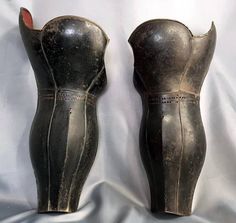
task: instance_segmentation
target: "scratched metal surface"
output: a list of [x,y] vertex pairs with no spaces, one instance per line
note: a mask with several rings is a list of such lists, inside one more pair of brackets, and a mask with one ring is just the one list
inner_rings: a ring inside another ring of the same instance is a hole
[[[236,2],[232,0],[184,0],[180,2],[173,0],[149,0],[145,1],[131,0],[112,1],[108,0],[93,1],[89,0],[50,0],[2,0],[0,8],[0,222],[6,223],[31,222],[42,223],[46,222],[117,223],[152,223],[156,222],[207,223],[234,223],[236,215],[236,148],[236,131],[235,127],[236,119],[236,104],[234,83],[236,83],[235,70],[236,47],[235,42],[236,28],[234,24],[236,12]],[[108,88],[104,95],[98,101],[98,118],[100,130],[100,138],[97,157],[84,188],[77,212],[65,215],[51,214],[37,215],[36,210],[37,204],[35,180],[29,157],[28,139],[31,124],[36,108],[36,86],[32,69],[27,58],[20,36],[18,28],[18,13],[21,6],[28,8],[33,14],[36,28],[40,28],[51,19],[57,16],[69,14],[85,17],[99,24],[105,31],[111,40],[107,49],[105,58],[108,81]],[[139,155],[138,142],[139,127],[142,113],[141,100],[132,83],[133,69],[133,57],[131,49],[127,41],[131,33],[138,25],[147,20],[156,18],[167,18],[181,21],[191,29],[194,34],[202,34],[208,31],[213,19],[217,29],[218,36],[215,54],[201,93],[201,110],[207,138],[207,153],[204,167],[198,182],[194,198],[193,216],[180,218],[160,215],[154,216],[148,211],[150,198],[146,175]]]

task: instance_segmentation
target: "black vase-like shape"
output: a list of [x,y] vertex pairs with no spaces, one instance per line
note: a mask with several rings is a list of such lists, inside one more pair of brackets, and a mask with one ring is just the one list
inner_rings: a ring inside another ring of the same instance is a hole
[[92,22],[82,18],[73,16],[65,16],[56,18],[47,23],[42,30],[37,30],[33,29],[33,23],[31,15],[26,9],[21,9],[19,20],[20,29],[23,41],[36,76],[38,91],[38,102],[37,111],[32,125],[30,137],[30,154],[37,182],[38,196],[38,212],[72,212],[77,210],[78,203],[82,188],[95,158],[98,140],[98,133],[96,113],[96,102],[97,98],[103,90],[106,84],[106,75],[104,63],[104,54],[108,39],[102,29]]
[[216,39],[216,31],[213,23],[211,29],[206,35],[200,36],[193,36],[189,29],[179,22],[170,20],[152,20],[142,24],[134,31],[129,40],[133,50],[135,62],[134,63],[134,83],[142,98],[143,108],[143,115],[140,133],[140,146],[142,159],[148,176],[151,194],[151,208],[153,212],[162,212],[171,213],[177,215],[190,215],[193,196],[196,184],[204,162],[206,147],[205,135],[200,113],[199,100],[199,96],[202,84],[207,73],[214,51]]

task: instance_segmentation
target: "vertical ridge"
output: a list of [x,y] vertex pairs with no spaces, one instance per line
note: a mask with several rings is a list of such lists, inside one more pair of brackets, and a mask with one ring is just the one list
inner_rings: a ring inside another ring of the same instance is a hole
[[178,179],[176,195],[176,210],[178,213],[179,209],[179,187],[180,183],[181,171],[182,168],[181,168],[183,156],[184,147],[183,132],[183,126],[182,122],[181,109],[180,99],[178,99],[179,101],[179,116],[181,136],[181,151],[180,160],[179,164],[180,162],[179,168]]
[[70,203],[72,190],[73,186],[73,185],[75,182],[75,178],[76,178],[75,176],[78,171],[81,161],[84,151],[86,143],[87,137],[87,99],[88,95],[86,93],[86,96],[84,100],[84,128],[85,134],[83,143],[82,150],[78,163],[74,172],[72,176],[72,180],[69,191],[68,196],[68,203]]
[[[181,137],[181,152],[179,164],[178,178],[176,194],[176,210],[178,213],[179,209],[179,192],[180,180],[181,176],[182,164],[184,148],[184,144],[183,125],[181,111],[181,102],[180,95],[179,95],[178,100],[179,110],[179,114]],[[188,60],[184,69],[184,72],[182,74],[179,86],[179,93],[181,92],[181,86],[184,78],[186,74],[191,63],[191,59],[193,54],[193,37],[191,37],[191,50],[189,60]]]
[[48,204],[48,206],[49,204],[48,209],[51,209],[51,198],[50,200],[51,196],[51,164],[50,147],[50,143],[51,129],[53,120],[54,112],[55,114],[56,101],[57,93],[55,90],[54,95],[54,104],[52,112],[50,119],[48,130],[47,139],[47,149],[48,165],[48,179],[49,177],[48,182],[49,182],[48,191],[48,196],[49,200]]
[[75,182],[75,176],[79,169],[79,168],[86,144],[87,138],[87,107],[88,95],[90,90],[96,82],[101,76],[105,68],[105,65],[103,65],[101,69],[98,73],[96,78],[93,80],[92,81],[89,86],[85,93],[84,106],[84,128],[85,134],[84,139],[83,146],[79,161],[75,171],[73,174],[74,178],[72,180],[71,185],[69,191],[69,198],[68,203],[70,202],[71,198],[71,196],[73,185]]
[[62,174],[60,183],[60,187],[58,197],[58,202],[57,206],[58,210],[61,204],[60,202],[61,200],[63,188],[63,183],[65,176],[65,168],[68,158],[68,140],[70,129],[70,122],[71,116],[69,115],[68,127],[66,141],[66,149],[65,156],[63,164]]
[[48,128],[47,141],[47,148],[48,166],[48,184],[49,182],[48,191],[48,209],[51,209],[51,165],[50,148],[50,141],[51,129],[54,115],[56,106],[57,96],[57,85],[55,79],[53,70],[50,64],[46,55],[42,41],[43,32],[40,37],[40,42],[42,50],[44,57],[49,69],[50,73],[51,74],[55,89],[54,90],[54,102],[53,109],[51,115],[49,124]]

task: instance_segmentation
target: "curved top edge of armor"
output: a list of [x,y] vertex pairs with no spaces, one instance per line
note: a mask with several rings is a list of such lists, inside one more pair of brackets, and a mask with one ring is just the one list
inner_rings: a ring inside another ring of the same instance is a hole
[[29,10],[23,7],[21,7],[20,10],[19,18],[22,22],[26,28],[32,31],[42,32],[49,24],[59,20],[71,19],[75,19],[79,21],[86,22],[90,23],[90,24],[95,26],[99,28],[101,30],[105,37],[107,41],[108,43],[110,40],[106,33],[105,32],[99,25],[92,21],[83,17],[76,16],[72,15],[68,15],[62,16],[57,17],[50,20],[44,25],[42,29],[34,29],[33,24],[33,19],[31,14]]
[[190,29],[184,24],[176,20],[166,19],[151,19],[153,20],[149,20],[139,25],[133,32],[130,36],[128,40],[128,41],[132,47],[132,42],[135,38],[135,36],[139,31],[139,30],[147,25],[151,24],[152,23],[165,22],[169,22],[179,24],[185,28],[189,33],[191,37],[192,38],[194,39],[207,37],[211,35],[213,32],[216,37],[216,28],[214,22],[212,21],[210,30],[204,34],[200,35],[194,35]]

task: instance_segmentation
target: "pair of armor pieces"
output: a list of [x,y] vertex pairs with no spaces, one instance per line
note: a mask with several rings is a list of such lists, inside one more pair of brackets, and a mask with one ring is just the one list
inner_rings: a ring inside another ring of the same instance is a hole
[[[96,24],[83,18],[68,16],[56,18],[47,23],[42,30],[34,30],[31,14],[25,9],[21,9],[19,21],[22,38],[36,76],[38,91],[38,102],[37,111],[32,126],[30,138],[30,154],[37,182],[38,196],[38,212],[72,212],[76,211],[83,186],[94,160],[97,150],[98,134],[96,112],[96,101],[106,85],[106,73],[104,63],[104,55],[106,46],[109,40],[103,30]],[[143,115],[140,134],[140,144],[141,156],[148,176],[151,195],[151,208],[153,212],[164,212],[179,215],[190,215],[194,189],[204,161],[206,146],[205,135],[200,113],[199,100],[199,93],[213,55],[216,39],[216,31],[214,25],[206,35],[200,36],[193,36],[190,30],[182,24],[176,21],[159,19],[145,22],[134,31],[129,40],[134,54],[134,83],[141,96],[143,105]]]

